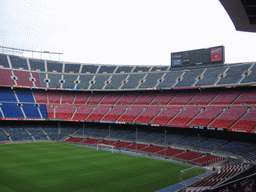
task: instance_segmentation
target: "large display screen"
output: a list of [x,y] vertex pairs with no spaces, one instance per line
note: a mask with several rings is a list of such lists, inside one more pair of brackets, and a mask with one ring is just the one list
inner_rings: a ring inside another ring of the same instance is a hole
[[213,47],[204,49],[192,50],[188,51],[171,53],[171,67],[180,67],[198,65],[208,64],[217,63],[223,63],[224,61],[224,46],[220,46],[216,47]]

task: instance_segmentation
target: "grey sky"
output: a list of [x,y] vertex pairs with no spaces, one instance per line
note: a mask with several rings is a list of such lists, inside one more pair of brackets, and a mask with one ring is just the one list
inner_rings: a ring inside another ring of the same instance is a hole
[[[60,60],[67,61],[85,63],[118,64],[141,65],[170,65],[170,53],[173,52],[224,45],[226,49],[226,62],[229,63],[256,61],[256,55],[254,49],[256,36],[254,33],[240,32],[235,31],[234,25],[218,0],[131,0],[127,1],[121,0],[78,0],[68,1],[46,0],[42,1],[34,0],[0,0],[0,45],[4,46],[45,51],[64,52]],[[43,57],[49,60],[49,55]],[[51,59],[59,59],[52,56]]]

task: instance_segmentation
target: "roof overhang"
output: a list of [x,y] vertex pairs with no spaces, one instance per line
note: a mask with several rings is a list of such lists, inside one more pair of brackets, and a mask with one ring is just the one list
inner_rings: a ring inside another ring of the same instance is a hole
[[249,1],[237,0],[219,0],[222,5],[223,6],[230,17],[237,31],[254,32],[256,32],[256,2],[252,1],[248,2]]

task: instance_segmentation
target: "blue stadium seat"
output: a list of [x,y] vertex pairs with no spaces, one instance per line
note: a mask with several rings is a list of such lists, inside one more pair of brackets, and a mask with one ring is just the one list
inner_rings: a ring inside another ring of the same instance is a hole
[[39,115],[38,108],[34,105],[36,104],[23,104],[22,107],[27,118],[41,118],[40,113]]
[[17,102],[16,98],[14,94],[13,90],[12,90],[9,88],[1,88],[0,91],[0,102]]
[[1,107],[4,114],[5,118],[24,118],[24,116],[21,110],[20,105],[19,107],[17,103],[2,103]]
[[35,103],[35,101],[33,97],[32,92],[28,89],[15,89],[16,94],[19,100],[19,102],[24,102]]

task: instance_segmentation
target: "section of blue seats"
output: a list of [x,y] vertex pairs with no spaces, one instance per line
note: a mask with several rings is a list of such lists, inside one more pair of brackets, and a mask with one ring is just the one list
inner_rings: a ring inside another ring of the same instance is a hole
[[20,105],[19,107],[17,103],[2,103],[1,107],[3,112],[5,116],[5,118],[24,118],[24,116],[21,110]]
[[26,102],[35,103],[33,96],[31,91],[27,89],[15,89],[16,94],[19,100],[19,102]]
[[44,104],[40,104],[39,107],[41,113],[43,118],[46,119],[48,118],[48,113],[47,112],[46,105]]
[[36,104],[23,104],[22,107],[25,114],[27,118],[41,118],[39,113],[38,110],[38,108],[34,105]]
[[17,102],[16,98],[12,89],[8,88],[1,88],[0,91],[0,102]]

